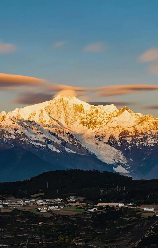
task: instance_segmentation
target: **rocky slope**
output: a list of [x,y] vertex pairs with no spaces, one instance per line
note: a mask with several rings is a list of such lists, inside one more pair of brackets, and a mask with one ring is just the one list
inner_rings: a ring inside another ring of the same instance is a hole
[[[158,178],[158,119],[150,115],[146,116],[140,114],[134,113],[126,107],[119,110],[114,105],[100,106],[94,106],[81,101],[74,97],[64,97],[59,95],[51,101],[29,106],[6,113],[4,112],[0,113],[0,147],[1,161],[0,168],[1,172],[0,180],[12,180],[23,179],[40,173],[47,170],[75,168],[106,170],[119,172],[137,178]],[[27,152],[27,156],[35,156],[34,162],[28,162],[29,171],[27,171],[27,165],[24,171],[24,158],[20,156]],[[14,162],[4,162],[6,158],[6,150],[8,155],[14,153]]]

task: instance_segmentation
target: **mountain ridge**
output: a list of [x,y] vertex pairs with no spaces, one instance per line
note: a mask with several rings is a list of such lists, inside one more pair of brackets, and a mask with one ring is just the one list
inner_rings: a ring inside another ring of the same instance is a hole
[[[99,121],[94,125],[93,118],[99,117],[104,124],[109,124],[110,119],[116,118],[123,115],[123,119],[131,117],[135,118],[136,123],[131,123],[131,127],[132,126],[141,122],[145,122],[150,121],[150,130],[152,127],[152,130],[157,129],[158,125],[157,123],[158,119],[150,115],[144,115],[139,113],[135,113],[126,106],[118,110],[115,105],[111,104],[112,105],[104,105],[106,106],[100,105],[96,106],[82,101],[74,97],[65,97],[59,95],[52,100],[41,103],[28,106],[21,108],[17,108],[14,110],[7,113],[3,111],[0,114],[0,120],[1,122],[8,118],[14,117],[20,119],[28,120],[38,122],[44,124],[52,124],[52,120],[51,116],[57,117],[53,119],[59,120],[59,115],[62,111],[62,117],[63,119],[63,114],[66,110],[71,108],[71,112],[65,113],[65,118],[67,118],[66,114],[76,115],[80,120],[82,126],[86,126],[86,122],[84,119],[84,113],[87,119],[87,123],[88,123],[88,118],[93,124],[89,125],[87,124],[88,129],[97,129],[97,123],[99,126]],[[65,123],[65,127],[70,128],[74,128],[64,120],[62,120],[61,123]],[[52,109],[56,106],[56,109]],[[119,123],[121,127],[122,123]],[[74,115],[73,117],[76,121]]]
[[[135,113],[126,107],[118,109],[113,104],[104,106],[103,105],[93,106],[74,97],[66,97],[58,95],[53,100],[29,106],[5,113],[4,111],[0,113],[0,149],[9,149],[19,147],[33,153],[41,159],[51,164],[55,163],[63,165],[67,158],[70,164],[64,168],[73,168],[73,159],[77,162],[77,155],[82,157],[81,161],[84,165],[84,156],[86,161],[93,165],[92,167],[86,166],[81,169],[92,168],[103,170],[107,169],[129,175],[135,178],[146,178],[155,176],[158,177],[158,173],[154,172],[158,170],[157,144],[158,136],[158,119],[152,116]],[[81,165],[76,162],[75,166],[79,169]]]

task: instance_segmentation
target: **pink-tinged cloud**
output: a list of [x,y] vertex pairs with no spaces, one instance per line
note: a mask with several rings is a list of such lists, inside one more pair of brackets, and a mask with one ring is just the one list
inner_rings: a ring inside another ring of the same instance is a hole
[[43,102],[48,101],[52,99],[53,95],[48,93],[35,93],[25,92],[27,93],[23,93],[17,97],[14,101],[14,103],[21,104],[25,104],[23,105],[27,104],[27,105],[40,103]]
[[47,82],[41,79],[27,76],[17,75],[6,74],[0,73],[0,88],[5,88],[3,89],[11,88],[17,86],[38,86],[43,85]]
[[55,48],[59,48],[64,47],[65,43],[65,41],[59,41],[53,44],[54,49]]
[[151,62],[157,60],[158,60],[158,48],[154,48],[152,49],[151,49],[147,51],[138,58],[139,61],[143,63],[147,62]]
[[56,84],[52,84],[45,80],[33,77],[19,75],[15,75],[0,73],[0,88],[6,89],[11,88],[17,86],[33,86],[37,87],[41,86],[42,87],[44,86],[46,91],[51,92],[56,92],[56,93],[63,90],[73,90],[77,92],[78,91],[86,91],[87,88],[82,87],[78,87],[65,85]]
[[104,43],[100,42],[96,43],[93,43],[88,45],[83,48],[84,53],[85,52],[89,52],[96,53],[104,51],[105,49],[106,48]]
[[[28,104],[37,103],[43,101],[49,100],[58,93],[65,96],[76,96],[80,98],[88,99],[90,102],[89,93],[92,97],[94,102],[96,97],[106,97],[111,96],[128,94],[141,91],[153,91],[158,90],[158,85],[135,84],[131,85],[117,85],[101,87],[90,88],[65,85],[52,84],[45,80],[37,78],[25,76],[17,75],[13,75],[0,73],[0,89],[5,90],[18,89],[19,87],[23,87],[23,92],[15,100],[16,103],[24,104]],[[28,87],[33,87],[31,93],[25,93],[26,90],[28,90]],[[38,89],[38,93],[36,93]]]
[[82,87],[78,87],[66,85],[51,84],[50,83],[49,90],[50,91],[56,92],[65,90],[69,91],[82,92],[83,90],[83,92],[88,90],[88,88]]
[[158,62],[156,63],[151,64],[150,69],[150,73],[154,75],[157,75],[158,73]]
[[27,105],[40,103],[43,102],[48,101],[52,99],[58,95],[64,96],[67,97],[73,97],[77,96],[78,92],[77,92],[73,90],[62,90],[57,93],[54,92],[50,93],[40,93],[42,92],[37,93],[27,92],[19,94],[19,96],[12,102],[19,104],[27,104]]
[[76,95],[76,91],[67,89],[68,90],[62,90],[58,92],[55,96],[55,98],[58,94],[59,95],[67,97],[76,97],[77,93]]
[[96,95],[98,97],[110,96],[121,95],[128,94],[140,91],[151,91],[158,90],[158,85],[148,85],[143,84],[139,85],[118,85],[102,87],[95,88],[94,90],[98,92]]
[[150,106],[145,106],[146,109],[158,110],[158,105],[148,105]]
[[15,52],[17,49],[16,45],[7,43],[2,43],[0,40],[0,54],[5,54]]
[[[89,88],[75,87],[63,85],[46,85],[49,87],[45,87],[45,92],[39,93],[25,93],[21,94],[16,98],[14,102],[20,104],[33,104],[49,100],[58,95],[74,97],[72,96],[75,96],[82,100],[90,102],[90,99],[88,95],[89,93],[93,95],[92,97],[94,101],[96,97],[107,97],[112,96],[129,94],[141,91],[153,91],[158,90],[158,85],[121,85],[109,86],[93,88]],[[117,106],[131,105],[133,103],[125,102],[115,102],[113,103]]]
[[90,102],[90,98],[85,94],[88,93],[88,89],[85,88],[84,90],[81,88],[77,88],[77,86],[75,90],[75,86],[73,89],[65,89],[60,91],[55,95],[53,96],[55,97],[59,95],[61,96],[68,97],[78,97],[80,100],[88,102],[89,100]]

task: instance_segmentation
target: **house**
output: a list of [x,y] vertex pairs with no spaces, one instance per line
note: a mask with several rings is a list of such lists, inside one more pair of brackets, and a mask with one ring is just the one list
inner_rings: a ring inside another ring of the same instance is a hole
[[47,208],[45,207],[41,207],[43,208],[38,208],[39,211],[43,213],[46,212],[47,212]]
[[42,200],[37,200],[36,203],[38,205],[44,205],[44,201]]
[[49,206],[48,210],[60,210],[59,206],[57,205],[55,206]]
[[99,203],[98,202],[97,207],[104,207],[108,206],[113,207],[117,207],[119,203]]
[[91,208],[93,209],[88,209],[89,212],[93,212],[97,211],[97,208]]
[[120,207],[124,207],[124,203],[119,203],[118,206]]
[[144,211],[149,212],[154,212],[156,210],[152,207],[146,207],[145,206]]
[[40,213],[46,213],[48,211],[46,209],[42,209],[41,208]]
[[25,199],[24,202],[25,205],[30,205],[30,200],[29,199]]
[[126,205],[130,206],[133,206],[135,204],[132,203],[130,203]]
[[3,205],[7,205],[9,207],[16,207],[23,206],[23,204],[24,204],[22,200],[8,200],[4,202],[3,201]]
[[75,196],[71,196],[66,200],[71,203],[75,203],[77,200]]

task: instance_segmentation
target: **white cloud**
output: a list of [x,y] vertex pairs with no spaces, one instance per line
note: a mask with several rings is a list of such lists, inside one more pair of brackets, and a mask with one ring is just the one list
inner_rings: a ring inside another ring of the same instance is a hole
[[55,48],[59,48],[64,47],[65,43],[65,41],[59,41],[53,44],[54,49]]
[[95,52],[96,53],[104,51],[106,47],[104,43],[102,42],[98,42],[96,43],[92,43],[84,47],[83,50],[85,52]]
[[147,62],[151,62],[157,60],[158,60],[158,48],[153,48],[148,50],[138,58],[139,61],[143,63]]
[[15,52],[17,48],[16,45],[9,43],[4,43],[0,41],[0,54],[3,54]]

